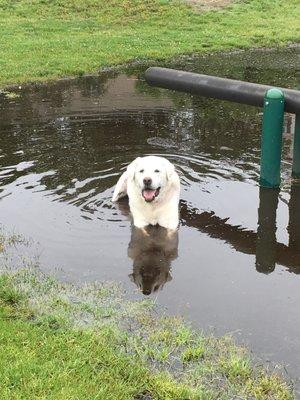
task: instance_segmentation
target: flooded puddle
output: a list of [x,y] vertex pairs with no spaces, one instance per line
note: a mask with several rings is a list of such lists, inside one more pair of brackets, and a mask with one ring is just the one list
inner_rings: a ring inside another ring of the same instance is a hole
[[[39,241],[41,266],[47,271],[53,271],[62,279],[75,282],[102,280],[122,281],[130,294],[139,297],[149,294],[172,313],[182,313],[204,330],[212,329],[218,334],[231,332],[265,360],[272,360],[285,365],[291,376],[300,377],[300,280],[300,187],[290,187],[293,117],[286,115],[284,147],[282,192],[258,189],[261,109],[207,99],[149,87],[143,80],[144,65],[118,72],[107,72],[98,77],[89,77],[15,89],[13,94],[0,93],[1,122],[0,167],[0,204],[1,222],[7,230],[14,230]],[[111,198],[114,185],[127,164],[138,155],[154,154],[165,156],[176,165],[182,181],[181,208],[181,225],[177,236],[170,243],[160,229],[153,228],[145,242],[131,225],[127,203],[111,204]],[[186,59],[167,66],[214,75],[291,88],[297,88],[296,72],[299,67],[299,48],[278,51],[237,53]]]

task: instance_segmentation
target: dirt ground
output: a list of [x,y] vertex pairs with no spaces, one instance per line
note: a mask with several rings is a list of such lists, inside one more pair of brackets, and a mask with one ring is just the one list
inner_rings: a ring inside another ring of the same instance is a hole
[[233,0],[187,0],[187,3],[191,5],[191,6],[200,11],[207,10],[222,8],[227,6],[233,2]]

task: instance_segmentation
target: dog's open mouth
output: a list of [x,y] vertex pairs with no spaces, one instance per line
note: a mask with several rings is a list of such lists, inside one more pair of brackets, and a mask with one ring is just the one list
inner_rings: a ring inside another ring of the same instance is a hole
[[143,189],[142,191],[142,195],[146,202],[151,202],[158,196],[160,189],[161,188],[156,188],[158,189]]

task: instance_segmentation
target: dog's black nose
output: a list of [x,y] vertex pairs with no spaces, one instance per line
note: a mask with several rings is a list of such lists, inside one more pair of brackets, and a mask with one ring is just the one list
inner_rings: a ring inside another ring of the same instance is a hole
[[143,179],[143,181],[145,185],[146,186],[150,186],[152,182],[152,179],[147,177]]

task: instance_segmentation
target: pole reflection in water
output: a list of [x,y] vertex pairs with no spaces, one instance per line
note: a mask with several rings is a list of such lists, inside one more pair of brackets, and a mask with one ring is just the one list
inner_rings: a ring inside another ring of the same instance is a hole
[[289,239],[289,247],[294,253],[299,263],[299,269],[300,267],[300,183],[292,185],[290,194],[289,211],[289,223],[288,227]]
[[277,242],[276,237],[276,214],[278,203],[279,189],[260,188],[260,196],[258,214],[258,225],[256,251],[256,268],[258,272],[267,273],[273,272],[277,263],[288,267],[291,272],[300,273],[300,185],[295,183],[291,187],[289,206],[289,224],[287,228],[289,235],[289,246]]
[[274,271],[276,262],[276,243],[277,245],[276,236],[276,214],[278,203],[279,189],[273,189],[260,187],[259,190],[258,225],[257,234],[256,257],[256,271],[264,273],[270,273]]
[[220,218],[212,211],[200,213],[197,209],[192,207],[185,202],[181,202],[181,216],[182,224],[196,229],[212,237],[223,241],[228,244],[237,251],[247,254],[252,254],[256,256],[255,266],[257,271],[266,274],[273,272],[277,264],[286,267],[288,271],[298,274],[300,274],[300,184],[294,183],[291,188],[289,207],[289,224],[287,229],[289,234],[289,246],[276,241],[276,213],[278,205],[279,193],[278,189],[259,188],[258,226],[257,233],[251,230],[247,230],[240,226],[232,225],[228,222],[229,218]]

